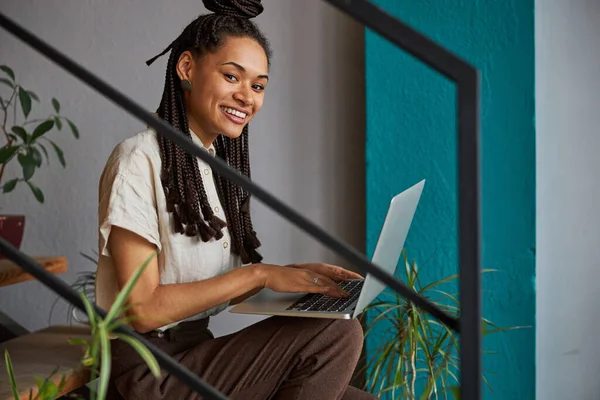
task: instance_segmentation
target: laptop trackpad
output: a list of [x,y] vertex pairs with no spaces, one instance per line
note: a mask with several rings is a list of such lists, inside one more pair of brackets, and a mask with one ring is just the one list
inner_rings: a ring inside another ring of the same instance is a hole
[[270,289],[263,289],[259,293],[244,301],[238,306],[251,305],[255,311],[264,307],[265,310],[270,310],[282,308],[284,310],[307,293],[284,293],[276,292]]

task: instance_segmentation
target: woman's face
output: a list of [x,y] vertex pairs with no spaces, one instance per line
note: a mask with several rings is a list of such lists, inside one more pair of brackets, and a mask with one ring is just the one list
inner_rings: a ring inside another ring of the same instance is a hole
[[188,108],[189,126],[198,135],[205,145],[209,145],[220,133],[232,139],[240,136],[243,128],[256,114],[263,105],[264,91],[268,81],[268,62],[265,52],[259,43],[250,38],[231,37],[225,40],[224,44],[216,53],[208,53],[199,58],[194,58],[190,52],[183,52],[177,65],[178,73],[181,79],[188,79],[193,87],[184,93]]

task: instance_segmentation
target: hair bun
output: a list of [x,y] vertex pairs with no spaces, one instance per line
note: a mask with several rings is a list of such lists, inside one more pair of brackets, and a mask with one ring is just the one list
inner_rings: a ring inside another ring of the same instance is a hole
[[206,8],[216,14],[249,19],[257,16],[262,13],[264,8],[260,0],[203,0],[203,3]]

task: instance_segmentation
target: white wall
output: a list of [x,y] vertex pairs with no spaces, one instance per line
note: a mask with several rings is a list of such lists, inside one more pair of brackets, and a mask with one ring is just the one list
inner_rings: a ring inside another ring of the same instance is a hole
[[[362,250],[364,226],[364,161],[364,105],[362,27],[320,0],[264,0],[265,11],[257,20],[272,42],[274,58],[265,106],[251,126],[251,145],[253,176],[255,181],[326,229]],[[38,205],[24,188],[0,199],[3,213],[26,213],[28,220],[22,249],[30,255],[66,255],[69,261],[69,272],[60,278],[72,283],[77,273],[95,268],[79,255],[80,251],[90,253],[96,247],[97,203],[97,182],[105,160],[116,143],[140,130],[142,124],[6,32],[0,29],[0,64],[8,64],[14,68],[23,85],[47,101],[54,96],[62,102],[63,112],[80,126],[81,138],[78,142],[63,132],[53,135],[65,151],[68,167],[64,172],[58,165],[40,172],[35,180],[46,191],[46,205]],[[2,0],[3,12],[82,64],[151,111],[157,106],[162,90],[166,56],[148,68],[144,62],[162,50],[197,15],[204,12],[200,1],[117,0]],[[261,235],[266,262],[342,261],[259,202],[254,201],[255,228]],[[55,296],[36,281],[0,289],[0,308],[30,330],[47,326],[50,306]],[[224,314],[212,321],[216,334],[231,332],[257,319]],[[53,317],[52,323],[64,323],[66,319],[63,306]]]
[[600,3],[596,0],[537,0],[536,5],[536,65],[537,192],[537,399],[597,399],[600,391],[600,344],[598,337],[600,330],[600,179],[598,175],[600,168],[600,55]]

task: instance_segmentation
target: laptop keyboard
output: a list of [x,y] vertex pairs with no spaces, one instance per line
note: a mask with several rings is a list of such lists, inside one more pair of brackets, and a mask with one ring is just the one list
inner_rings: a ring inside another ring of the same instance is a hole
[[363,286],[364,280],[351,280],[349,281],[340,282],[339,285],[342,289],[350,294],[349,298],[340,298],[319,294],[311,293],[304,296],[286,309],[291,310],[310,312],[311,311],[334,312],[340,312],[344,310],[357,299]]

